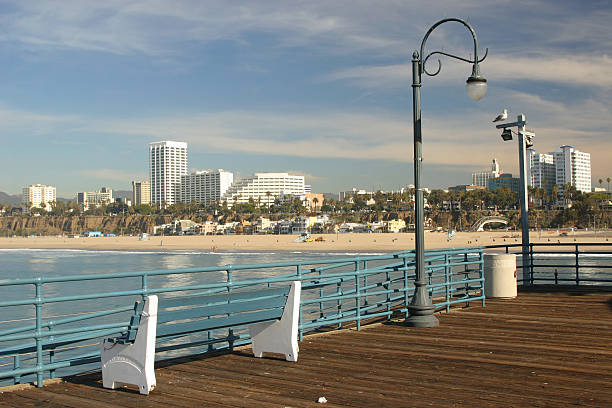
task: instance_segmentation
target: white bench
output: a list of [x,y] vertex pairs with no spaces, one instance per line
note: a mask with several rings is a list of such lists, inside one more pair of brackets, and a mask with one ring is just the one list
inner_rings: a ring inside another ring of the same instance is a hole
[[138,386],[141,394],[148,394],[156,385],[154,369],[155,347],[156,338],[177,338],[204,331],[248,325],[251,339],[253,354],[257,357],[262,357],[264,352],[285,354],[286,360],[296,362],[298,358],[298,344],[297,340],[301,286],[301,281],[293,281],[289,287],[258,290],[246,290],[238,289],[230,293],[199,295],[188,295],[165,299],[161,301],[154,295],[146,297],[144,301],[136,303],[127,332],[120,337],[104,339],[101,345],[101,354],[103,387],[114,389],[120,382]]

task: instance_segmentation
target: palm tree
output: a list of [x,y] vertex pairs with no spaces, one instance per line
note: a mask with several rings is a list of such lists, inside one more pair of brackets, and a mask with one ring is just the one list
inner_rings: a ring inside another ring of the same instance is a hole
[[555,205],[558,200],[559,187],[560,186],[556,184],[552,187],[551,196],[551,201],[553,202],[553,206]]
[[268,210],[270,209],[270,204],[271,206],[270,200],[270,196],[273,194],[269,191],[266,191],[267,202]]
[[314,208],[315,206],[314,211],[316,215],[317,208],[317,205],[319,201],[320,200],[316,197],[313,198]]
[[608,184],[608,193],[610,190],[610,184],[611,178],[609,177],[607,177],[606,180]]
[[598,183],[601,187],[601,185],[603,181],[601,178],[599,180],[598,178]]

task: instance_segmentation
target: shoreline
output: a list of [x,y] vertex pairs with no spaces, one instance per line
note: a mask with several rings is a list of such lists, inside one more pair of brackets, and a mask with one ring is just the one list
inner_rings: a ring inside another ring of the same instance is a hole
[[[297,235],[221,235],[199,236],[150,236],[148,240],[142,241],[136,236],[106,237],[82,237],[78,238],[56,237],[30,237],[0,238],[0,249],[62,249],[85,250],[165,250],[181,250],[226,251],[246,250],[255,251],[289,251],[312,252],[353,251],[395,252],[414,249],[414,233],[348,233],[344,234],[312,234],[312,238],[323,237],[326,241],[318,242],[295,242]],[[455,237],[449,241],[445,232],[425,232],[425,249],[460,248],[521,243],[520,232],[496,231],[485,232],[457,232]],[[607,244],[612,237],[612,231],[601,232],[581,231],[562,237],[556,231],[530,232],[530,243],[561,243],[565,244],[584,243],[598,243]]]

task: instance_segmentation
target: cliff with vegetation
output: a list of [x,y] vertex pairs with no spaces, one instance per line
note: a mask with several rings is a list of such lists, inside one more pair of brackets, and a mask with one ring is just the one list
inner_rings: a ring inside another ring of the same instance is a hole
[[34,234],[39,235],[81,234],[88,231],[99,231],[106,234],[138,234],[142,232],[152,233],[154,226],[170,222],[175,218],[171,215],[149,216],[136,215],[122,216],[40,216],[34,217],[22,216],[0,217],[0,235],[29,235]]

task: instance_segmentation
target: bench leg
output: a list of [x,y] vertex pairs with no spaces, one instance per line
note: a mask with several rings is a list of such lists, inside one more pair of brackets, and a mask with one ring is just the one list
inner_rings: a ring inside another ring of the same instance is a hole
[[252,343],[252,349],[255,357],[262,357],[264,352],[268,352],[285,354],[286,360],[294,362],[298,361],[298,353],[299,349],[297,340],[298,332],[299,313],[301,289],[301,281],[293,281],[281,319],[273,322],[266,322],[254,324],[249,326],[249,330]]
[[141,394],[148,394],[156,385],[154,366],[158,298],[153,295],[146,298],[144,308],[134,344],[122,344],[114,343],[104,339],[101,345],[101,355],[103,387],[113,389],[120,383],[137,385]]

